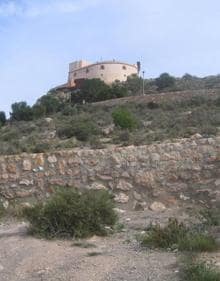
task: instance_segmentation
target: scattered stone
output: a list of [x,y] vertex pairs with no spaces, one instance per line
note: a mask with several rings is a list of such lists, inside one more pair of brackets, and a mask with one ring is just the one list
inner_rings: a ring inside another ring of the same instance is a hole
[[161,212],[166,210],[166,207],[163,203],[159,202],[155,202],[157,201],[153,202],[150,206],[149,209],[156,212]]
[[25,208],[30,208],[33,206],[31,204],[27,202],[24,202],[20,204],[20,206],[22,209]]
[[11,173],[15,174],[17,169],[15,164],[11,163],[7,166],[7,170],[10,174]]
[[128,203],[129,199],[129,195],[128,197],[125,193],[120,193],[116,195],[114,199],[115,201],[115,202],[124,204],[127,203]]
[[180,199],[186,201],[190,199],[190,197],[186,196],[182,193],[180,195]]
[[104,184],[94,182],[90,187],[89,185],[89,189],[98,190],[106,190],[107,189],[106,186],[102,185]]
[[119,214],[123,214],[127,211],[117,208],[113,208],[115,209],[113,210]]
[[114,124],[112,124],[112,125],[107,127],[102,130],[102,133],[107,136],[113,132],[114,130]]
[[50,156],[48,157],[48,161],[51,165],[52,164],[57,162],[57,159],[55,155]]
[[45,121],[50,124],[52,121],[53,123],[53,119],[48,117],[44,119],[46,120]]
[[220,179],[217,179],[215,182],[215,186],[218,186],[216,187],[220,186]]
[[33,185],[33,180],[24,179],[20,181],[19,184],[21,185],[30,186],[28,185]]
[[128,191],[128,190],[132,189],[132,185],[128,182],[122,179],[123,180],[120,180],[117,186],[117,189],[124,191]]
[[142,200],[142,196],[138,193],[135,191],[133,193],[134,199],[138,201]]
[[146,202],[137,202],[137,200],[134,204],[133,210],[134,209],[136,211],[144,211],[147,205]]
[[201,139],[202,137],[202,135],[198,133],[194,134],[192,137],[191,135],[191,139]]
[[9,205],[9,202],[6,200],[4,200],[2,204],[4,208],[4,209],[8,209]]
[[26,158],[23,162],[23,170],[26,171],[30,171],[32,167],[31,161],[27,159]]

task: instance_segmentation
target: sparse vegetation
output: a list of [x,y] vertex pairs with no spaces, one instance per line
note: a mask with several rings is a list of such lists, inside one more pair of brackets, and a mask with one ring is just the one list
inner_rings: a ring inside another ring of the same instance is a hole
[[190,259],[184,266],[181,280],[186,281],[220,281],[220,273],[212,264],[208,264],[204,262],[193,261]]
[[200,215],[203,221],[207,226],[220,226],[220,208],[218,207],[213,207],[211,208],[207,208],[200,211]]
[[106,226],[112,226],[116,223],[117,217],[113,209],[114,205],[111,197],[107,191],[85,191],[81,193],[74,189],[69,190],[63,189],[57,191],[49,200],[44,203],[38,203],[33,207],[24,209],[23,214],[26,219],[30,222],[30,233],[47,238],[62,237],[70,237],[81,238],[96,235],[107,235]]
[[87,248],[85,249],[90,248],[96,248],[96,245],[91,243],[89,243],[85,241],[78,241],[80,242],[75,242],[71,245],[73,246],[83,248]]
[[170,218],[168,223],[164,228],[159,225],[151,226],[146,235],[141,238],[141,244],[144,246],[161,248],[166,249],[170,248],[171,249],[177,249],[181,251],[188,251],[197,252],[208,251],[212,251],[217,250],[218,246],[214,238],[210,235],[202,233],[195,229],[191,229],[187,227],[182,223],[178,222],[178,219]]
[[5,212],[5,210],[1,201],[0,202],[0,219],[4,216]]

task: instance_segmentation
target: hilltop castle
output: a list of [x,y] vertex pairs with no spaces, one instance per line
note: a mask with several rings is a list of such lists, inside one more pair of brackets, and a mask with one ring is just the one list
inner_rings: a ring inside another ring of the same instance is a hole
[[77,61],[69,64],[69,70],[68,83],[70,87],[75,87],[73,86],[77,85],[77,80],[98,78],[102,80],[107,84],[111,84],[117,80],[122,82],[127,80],[127,77],[133,74],[138,74],[138,69],[137,65],[134,65],[113,60],[114,61],[106,61],[94,63],[90,63],[82,60],[83,61]]
[[90,63],[84,60],[80,60],[69,64],[69,68],[68,81],[66,84],[56,87],[56,89],[63,88],[80,88],[80,87],[85,79],[92,79],[97,78],[103,80],[107,84],[111,84],[117,80],[122,82],[127,80],[127,77],[139,73],[140,69],[140,63],[132,64],[121,62],[115,60],[98,62],[94,63]]

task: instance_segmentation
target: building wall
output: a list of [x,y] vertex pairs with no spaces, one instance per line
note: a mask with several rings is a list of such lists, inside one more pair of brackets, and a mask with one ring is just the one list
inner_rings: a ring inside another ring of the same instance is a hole
[[110,84],[118,80],[122,82],[127,80],[127,77],[133,74],[138,74],[137,66],[129,64],[118,62],[113,61],[96,63],[97,64],[90,64],[89,66],[88,62],[82,61],[81,62],[77,62],[70,64],[70,68],[69,77],[68,81],[70,86],[75,86],[75,80],[78,79],[89,79],[98,78],[102,80],[107,84]]

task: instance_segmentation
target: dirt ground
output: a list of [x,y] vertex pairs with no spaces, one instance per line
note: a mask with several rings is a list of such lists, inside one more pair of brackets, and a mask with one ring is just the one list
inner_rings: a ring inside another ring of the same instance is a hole
[[174,210],[168,210],[160,214],[149,211],[141,212],[126,212],[120,215],[120,220],[125,226],[125,230],[108,237],[93,237],[81,243],[89,242],[92,248],[86,248],[81,245],[74,246],[74,241],[70,241],[56,240],[50,241],[34,238],[27,234],[27,226],[24,222],[6,221],[0,223],[0,280],[3,281],[109,281],[132,281],[136,280],[141,281],[178,281],[178,254],[173,253],[148,250],[141,249],[137,241],[136,236],[153,221],[157,220],[164,221],[178,211]]

